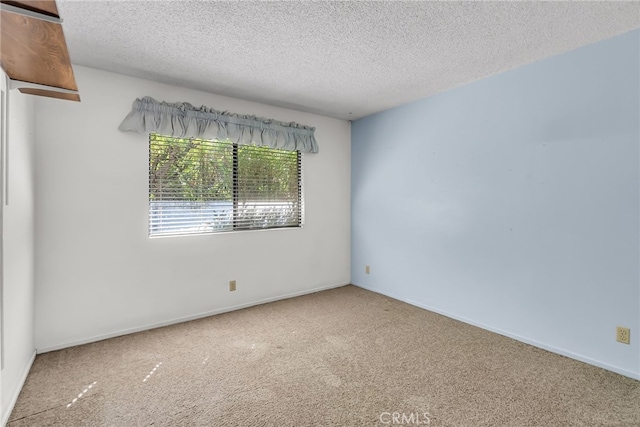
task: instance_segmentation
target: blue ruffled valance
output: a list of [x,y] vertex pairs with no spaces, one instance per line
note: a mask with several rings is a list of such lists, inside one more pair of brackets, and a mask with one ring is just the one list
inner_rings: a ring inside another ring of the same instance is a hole
[[206,107],[195,108],[190,103],[173,103],[159,102],[149,96],[134,101],[132,110],[118,127],[122,131],[132,131],[142,133],[154,133],[181,138],[198,138],[212,140],[224,140],[228,139],[237,144],[250,145],[264,145],[274,148],[311,153],[318,153],[318,148],[314,134],[315,128],[301,125],[293,122],[287,123],[255,116],[237,114],[217,111]]

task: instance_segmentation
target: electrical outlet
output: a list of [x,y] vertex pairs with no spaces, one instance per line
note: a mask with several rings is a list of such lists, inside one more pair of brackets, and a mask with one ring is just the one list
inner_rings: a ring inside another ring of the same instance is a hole
[[236,291],[236,282],[235,280],[231,280],[229,283],[229,291]]
[[626,344],[630,344],[630,329],[625,327],[618,326],[617,329],[616,336],[616,340],[619,342]]
[[365,272],[366,274],[370,274],[370,267],[371,266],[367,265],[365,267]]

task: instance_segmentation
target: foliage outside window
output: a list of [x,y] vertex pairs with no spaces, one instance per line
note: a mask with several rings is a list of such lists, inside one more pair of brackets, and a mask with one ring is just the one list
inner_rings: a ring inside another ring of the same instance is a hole
[[263,146],[240,145],[227,141],[213,141],[191,138],[174,138],[151,133],[149,139],[149,236],[158,236],[202,234],[228,231],[293,227],[301,227],[302,220],[301,154],[296,151],[281,150]]

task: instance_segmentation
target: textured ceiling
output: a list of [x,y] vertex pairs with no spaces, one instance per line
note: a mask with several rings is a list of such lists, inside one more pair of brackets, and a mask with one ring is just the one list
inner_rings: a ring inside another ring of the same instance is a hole
[[58,1],[72,61],[78,64],[234,97],[346,119],[355,119],[452,88],[466,83],[640,27],[640,2],[228,2],[206,1]]

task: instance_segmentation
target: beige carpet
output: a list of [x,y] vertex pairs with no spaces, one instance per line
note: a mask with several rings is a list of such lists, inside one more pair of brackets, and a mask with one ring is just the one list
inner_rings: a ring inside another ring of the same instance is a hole
[[468,426],[640,426],[640,382],[548,352],[352,286],[336,289],[37,356],[11,417],[8,427],[37,426],[377,426],[394,425]]

